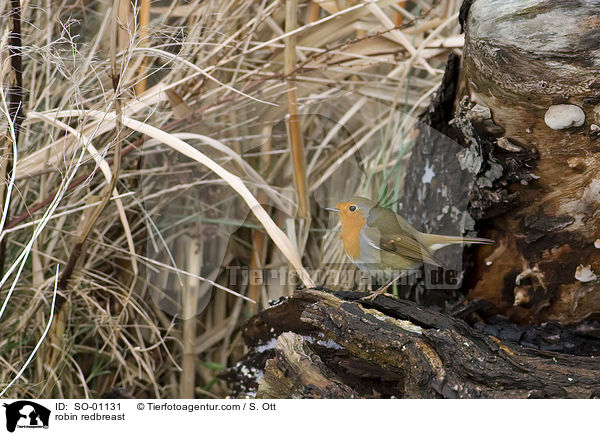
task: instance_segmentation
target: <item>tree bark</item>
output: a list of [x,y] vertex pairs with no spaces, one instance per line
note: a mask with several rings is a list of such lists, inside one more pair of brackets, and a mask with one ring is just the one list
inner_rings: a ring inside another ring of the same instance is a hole
[[[481,234],[497,241],[495,245],[474,249],[464,263],[469,271],[464,282],[470,298],[490,302],[486,315],[505,314],[518,323],[538,324],[552,320],[572,324],[600,312],[600,197],[600,1],[564,2],[557,0],[476,0],[465,2],[461,15],[466,35],[463,57],[459,67],[456,57],[450,59],[442,87],[422,121],[455,141],[433,139],[428,129],[422,129],[410,159],[401,212],[419,229],[447,233],[455,229],[466,231],[479,228]],[[568,121],[569,113],[586,115],[582,125],[555,129],[561,121]],[[567,105],[567,115],[554,116],[550,106]],[[427,170],[436,174],[427,185],[421,181]]]
[[356,398],[360,397],[435,398],[537,398],[548,397],[583,398],[596,397],[600,391],[600,360],[590,357],[574,356],[528,348],[476,331],[462,321],[419,306],[411,302],[381,295],[371,302],[359,301],[364,292],[330,292],[318,290],[299,290],[291,297],[251,318],[244,330],[244,339],[250,350],[246,359],[223,375],[238,394],[253,394],[265,398]]

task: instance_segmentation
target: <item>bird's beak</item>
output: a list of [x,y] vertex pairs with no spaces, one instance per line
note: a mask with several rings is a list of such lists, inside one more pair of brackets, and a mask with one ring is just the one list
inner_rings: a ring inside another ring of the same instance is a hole
[[324,209],[330,212],[334,212],[336,213],[340,211],[339,209],[335,208],[326,208]]

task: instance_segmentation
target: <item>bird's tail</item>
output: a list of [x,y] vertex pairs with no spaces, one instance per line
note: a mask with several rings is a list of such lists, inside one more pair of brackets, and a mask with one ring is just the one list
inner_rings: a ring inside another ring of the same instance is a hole
[[421,233],[421,240],[424,245],[431,251],[435,251],[449,245],[456,244],[491,244],[496,242],[490,239],[482,238],[468,237],[452,236],[448,236],[433,234]]

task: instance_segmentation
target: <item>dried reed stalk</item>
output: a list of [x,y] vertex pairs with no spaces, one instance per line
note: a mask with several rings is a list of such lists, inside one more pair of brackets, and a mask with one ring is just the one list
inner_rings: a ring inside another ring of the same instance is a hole
[[296,92],[296,84],[293,78],[293,74],[296,68],[296,37],[293,33],[297,26],[297,0],[286,0],[285,30],[288,35],[285,39],[284,66],[284,72],[287,78],[286,81],[287,85],[289,118],[288,123],[288,132],[298,201],[300,217],[305,220],[310,218],[310,210],[307,185],[306,172],[305,155],[301,125],[298,109],[298,104]]
[[[140,4],[139,19],[139,45],[144,46],[148,45],[150,18],[151,0],[141,0]],[[146,91],[147,87],[147,77],[146,79],[148,62],[147,57],[142,57],[138,71],[139,79],[135,86],[136,94],[141,94]]]

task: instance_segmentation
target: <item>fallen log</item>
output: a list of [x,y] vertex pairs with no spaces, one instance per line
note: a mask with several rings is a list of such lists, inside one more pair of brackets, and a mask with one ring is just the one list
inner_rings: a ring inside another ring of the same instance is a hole
[[412,302],[382,295],[370,302],[360,300],[364,292],[330,292],[326,290],[297,290],[294,295],[252,317],[244,329],[244,340],[251,350],[243,361],[222,375],[239,395],[249,394],[264,398],[495,398],[588,398],[600,395],[600,359],[593,356],[577,356],[529,348],[479,332],[461,320],[418,306]]

